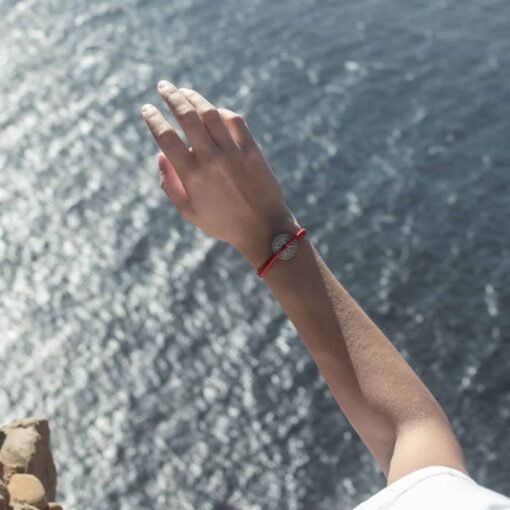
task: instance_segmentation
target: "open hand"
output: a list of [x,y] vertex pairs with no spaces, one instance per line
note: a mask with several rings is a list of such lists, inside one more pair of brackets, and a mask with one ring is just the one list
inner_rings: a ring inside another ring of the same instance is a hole
[[221,108],[217,108],[195,91],[188,89],[179,89],[167,81],[160,81],[158,85],[158,91],[177,120],[190,143],[191,147],[187,147],[169,122],[155,106],[147,104],[142,107],[142,114],[162,153],[159,157],[160,178],[162,188],[184,218],[215,238],[228,242],[236,248],[256,267],[264,261],[274,235],[285,232],[292,233],[297,229],[297,223],[286,205],[280,187],[268,165],[243,118],[234,112]]

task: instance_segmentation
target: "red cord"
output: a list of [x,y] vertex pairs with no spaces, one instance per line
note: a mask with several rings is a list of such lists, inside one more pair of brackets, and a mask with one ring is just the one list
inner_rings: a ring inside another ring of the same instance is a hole
[[267,271],[278,259],[279,255],[289,247],[289,245],[306,235],[307,232],[305,228],[300,228],[293,236],[293,237],[286,242],[271,258],[258,269],[257,274],[258,277],[262,277]]

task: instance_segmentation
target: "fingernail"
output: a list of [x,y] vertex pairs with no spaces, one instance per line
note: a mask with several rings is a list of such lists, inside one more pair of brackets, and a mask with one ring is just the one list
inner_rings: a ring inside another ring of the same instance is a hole
[[170,86],[170,82],[169,82],[165,80],[162,80],[158,82],[158,89],[162,90]]
[[144,104],[141,109],[142,112],[146,112],[150,110],[152,107],[153,109],[153,105],[149,104]]
[[190,89],[186,88],[179,88],[179,91],[184,94],[187,95],[185,94],[190,94],[192,91]]

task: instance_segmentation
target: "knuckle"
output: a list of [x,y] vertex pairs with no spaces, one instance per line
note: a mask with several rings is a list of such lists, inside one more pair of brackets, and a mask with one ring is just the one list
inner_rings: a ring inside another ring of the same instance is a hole
[[219,118],[219,113],[215,108],[207,107],[203,109],[202,109],[200,113],[205,122],[215,122],[220,119]]
[[195,120],[195,112],[193,109],[185,108],[181,108],[176,111],[178,119],[182,122],[191,122]]
[[150,122],[151,121],[155,119],[159,116],[159,112],[157,110],[153,109],[152,109],[147,113],[145,115],[146,120]]
[[210,145],[209,152],[210,156],[214,159],[219,159],[222,157],[223,153],[222,149],[213,143]]
[[157,138],[169,138],[173,137],[176,133],[174,129],[168,126],[164,126],[164,127],[159,128],[156,133]]
[[239,125],[246,125],[245,120],[243,116],[237,113],[234,113],[231,118],[231,121]]
[[176,96],[179,97],[179,91],[176,89],[169,89],[163,93],[163,97],[166,99],[171,99]]
[[246,140],[242,143],[240,147],[243,153],[246,157],[251,158],[258,157],[259,153],[259,148],[257,144],[252,140]]
[[220,149],[212,145],[209,145],[206,150],[202,152],[201,159],[200,163],[206,168],[210,170],[214,170],[221,166],[221,157],[222,155]]

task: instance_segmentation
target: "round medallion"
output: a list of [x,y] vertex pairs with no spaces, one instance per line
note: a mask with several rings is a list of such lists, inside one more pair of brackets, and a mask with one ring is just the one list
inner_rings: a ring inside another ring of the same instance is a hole
[[[273,241],[272,245],[273,253],[277,253],[281,249],[284,244],[292,238],[292,236],[288,234],[279,234]],[[298,243],[294,242],[285,249],[278,257],[279,259],[284,260],[288,260],[295,256],[297,249],[297,244]]]

